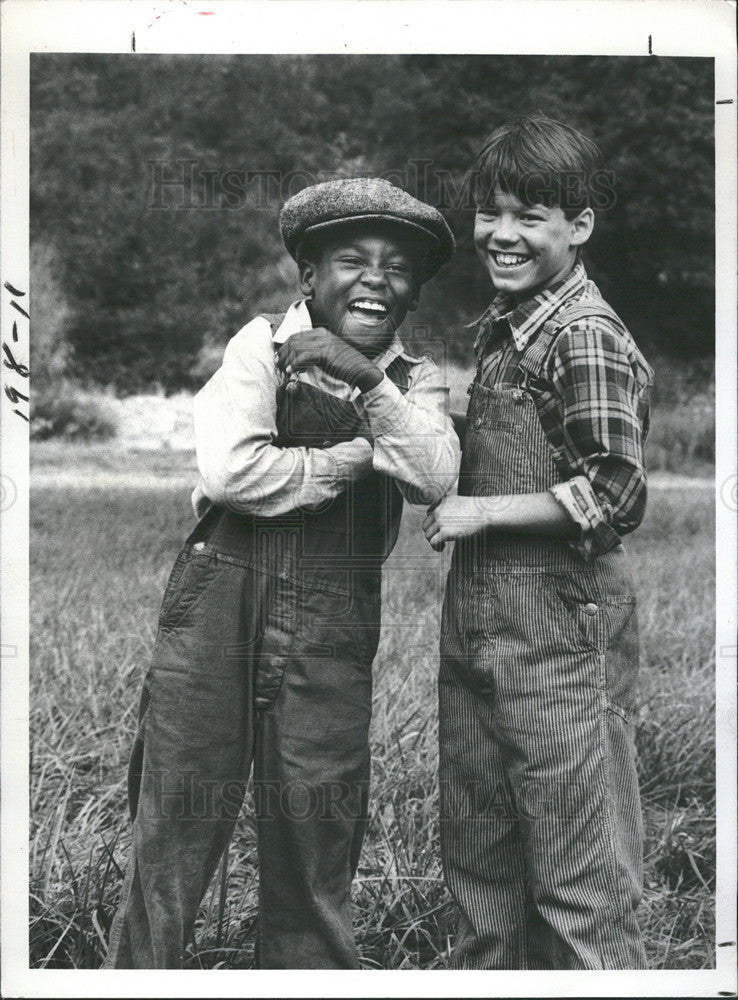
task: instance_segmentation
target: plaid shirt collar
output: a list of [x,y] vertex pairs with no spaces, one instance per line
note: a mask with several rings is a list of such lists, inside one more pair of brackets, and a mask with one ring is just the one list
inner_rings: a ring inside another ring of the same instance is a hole
[[[518,305],[511,294],[502,292],[498,294],[482,315],[466,327],[471,328],[479,326],[474,346],[476,357],[481,357],[493,335],[507,336],[509,330],[519,351],[524,351],[531,339],[566,300],[583,289],[587,281],[586,271],[581,261],[577,260],[571,272],[557,283]],[[507,321],[507,326],[502,328],[501,320]]]

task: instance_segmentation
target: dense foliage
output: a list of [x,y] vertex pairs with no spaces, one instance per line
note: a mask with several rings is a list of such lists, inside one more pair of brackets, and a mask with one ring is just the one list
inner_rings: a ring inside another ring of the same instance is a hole
[[443,208],[458,238],[459,250],[453,262],[427,287],[414,320],[458,358],[468,355],[470,336],[462,327],[485,307],[492,291],[470,245],[473,212],[462,179],[481,141],[497,123],[519,112],[540,109],[589,133],[600,143],[615,180],[615,199],[601,215],[586,258],[590,271],[647,349],[687,356],[710,354],[713,344],[714,199],[713,66],[707,59],[641,57],[381,56],[223,56],[34,54],[31,59],[31,238],[36,249],[33,287],[55,288],[58,304],[43,302],[43,317],[59,329],[46,330],[64,342],[68,373],[129,392],[159,383],[169,390],[201,382],[235,329],[261,309],[279,309],[296,296],[296,270],[278,240],[277,219],[282,200],[310,180],[381,172]]

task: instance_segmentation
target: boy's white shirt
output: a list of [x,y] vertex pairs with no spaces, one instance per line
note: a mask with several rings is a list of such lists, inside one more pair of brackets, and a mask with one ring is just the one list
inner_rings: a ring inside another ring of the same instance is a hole
[[383,372],[398,354],[408,361],[411,372],[410,388],[404,396],[386,376],[375,388],[363,394],[314,367],[298,374],[298,378],[342,399],[351,400],[358,413],[367,418],[374,440],[373,446],[362,437],[324,448],[276,447],[276,395],[284,376],[277,366],[275,347],[313,324],[305,301],[293,302],[275,334],[266,318],[257,317],[240,330],[227,345],[222,366],[193,400],[197,458],[201,477],[191,499],[197,517],[201,517],[214,502],[243,513],[277,516],[301,506],[317,506],[333,498],[373,468],[394,478],[405,498],[414,503],[431,504],[446,494],[457,479],[460,448],[449,416],[448,391],[435,364],[428,359],[407,355],[398,336],[374,362]]

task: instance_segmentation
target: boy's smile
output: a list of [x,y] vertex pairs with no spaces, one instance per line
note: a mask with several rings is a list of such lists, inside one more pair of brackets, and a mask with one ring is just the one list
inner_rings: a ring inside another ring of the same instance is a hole
[[370,326],[378,326],[385,320],[389,313],[389,307],[385,302],[379,299],[367,298],[362,298],[351,302],[349,306],[349,312],[357,320]]
[[497,291],[511,293],[518,302],[529,298],[566,276],[575,262],[577,247],[588,240],[593,224],[593,215],[590,209],[585,209],[573,219],[568,219],[559,206],[525,205],[515,196],[496,188],[492,204],[478,206],[475,219],[474,240],[478,255],[488,271]]
[[308,298],[313,324],[324,326],[369,358],[375,357],[388,347],[407,312],[416,308],[418,296],[418,252],[397,230],[365,224],[341,227],[322,244],[315,261],[302,261],[301,266],[301,289]]

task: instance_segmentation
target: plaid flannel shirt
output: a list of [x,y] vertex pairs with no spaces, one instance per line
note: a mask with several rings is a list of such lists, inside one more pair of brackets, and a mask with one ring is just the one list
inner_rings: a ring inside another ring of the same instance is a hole
[[[654,374],[624,326],[599,315],[571,321],[559,332],[533,392],[541,422],[563,480],[550,491],[580,529],[580,536],[572,545],[588,560],[615,547],[623,535],[637,528],[643,517],[646,500],[646,479],[642,449],[648,430],[650,392]],[[517,306],[509,294],[499,293],[485,313],[470,326],[479,325],[475,348],[481,382],[491,388],[508,388],[517,384],[520,358],[546,322],[553,319],[567,302],[602,298],[596,286],[588,279],[583,265],[579,260],[566,278]]]

